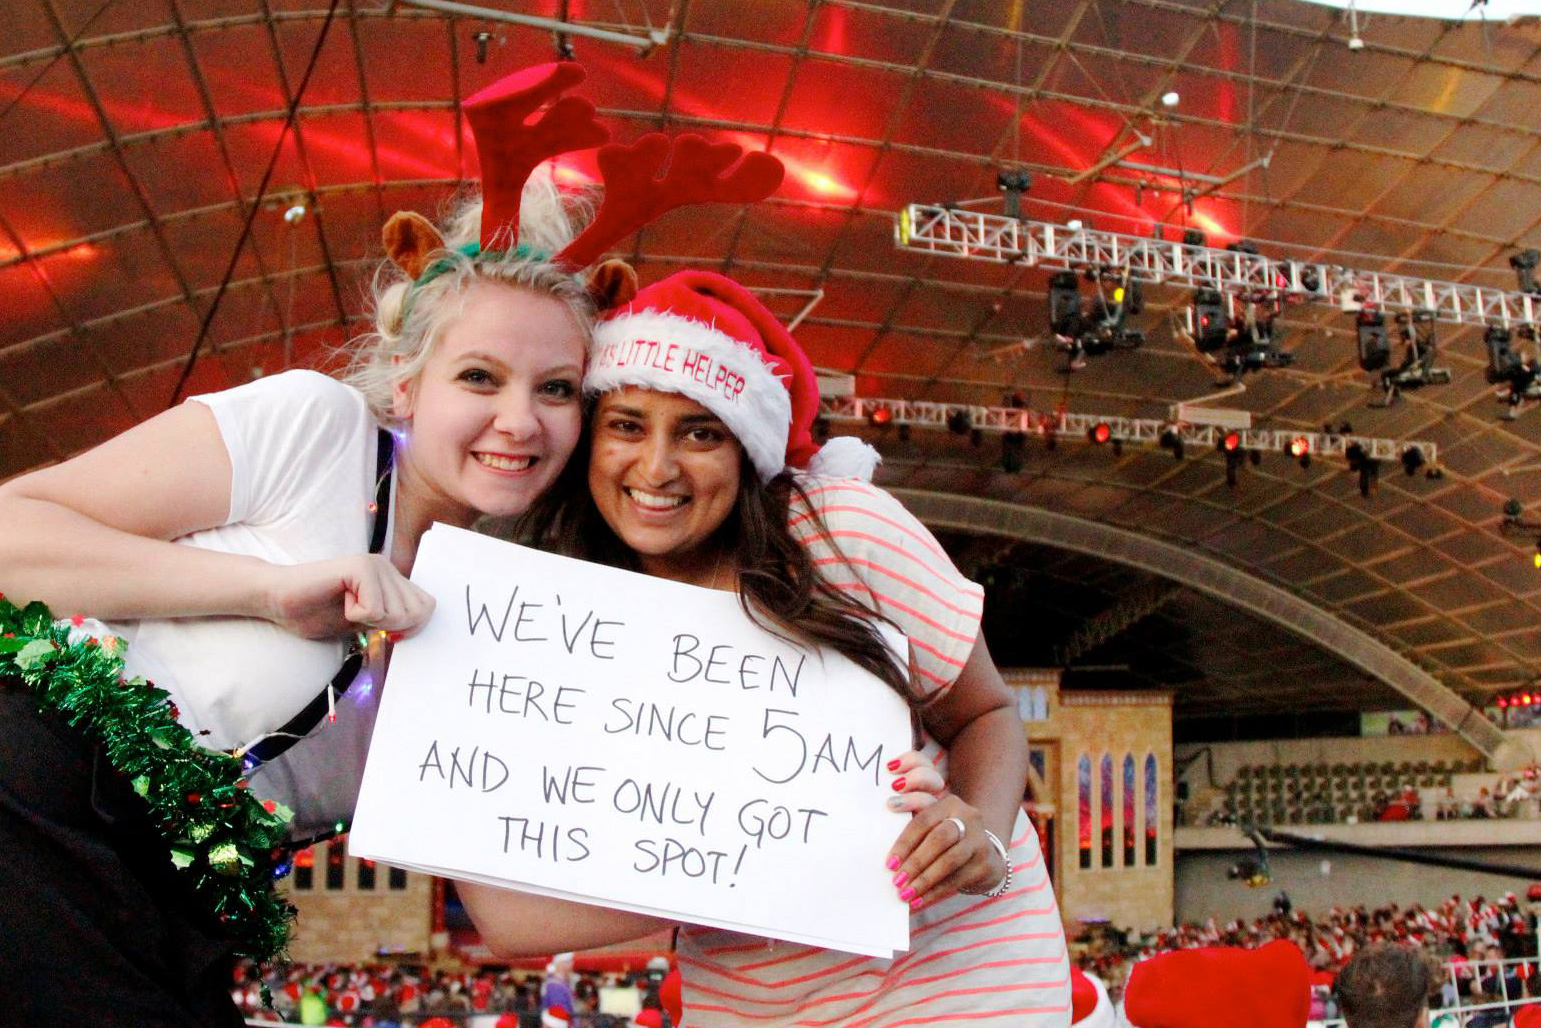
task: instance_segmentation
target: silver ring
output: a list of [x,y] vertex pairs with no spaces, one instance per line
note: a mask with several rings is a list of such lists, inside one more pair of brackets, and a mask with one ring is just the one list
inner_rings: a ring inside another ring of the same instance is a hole
[[951,823],[956,825],[959,831],[959,842],[966,836],[967,832],[965,823],[959,817],[950,817],[945,819],[944,823]]

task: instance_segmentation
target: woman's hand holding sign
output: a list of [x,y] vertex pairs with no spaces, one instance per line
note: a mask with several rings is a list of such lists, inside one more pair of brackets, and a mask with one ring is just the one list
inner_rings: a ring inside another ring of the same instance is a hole
[[1006,878],[1006,861],[989,841],[980,811],[948,791],[940,775],[923,755],[912,750],[889,762],[887,770],[897,775],[892,785],[897,794],[887,801],[888,808],[914,814],[891,851],[886,865],[901,899],[913,908],[947,898],[957,892],[984,893],[993,889]]

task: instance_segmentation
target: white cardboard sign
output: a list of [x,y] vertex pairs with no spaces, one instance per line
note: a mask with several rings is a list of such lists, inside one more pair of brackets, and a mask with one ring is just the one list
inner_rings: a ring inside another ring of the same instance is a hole
[[[421,540],[412,578],[439,604],[427,627],[394,651],[349,840],[352,854],[428,872],[885,958],[908,948],[908,908],[897,897],[882,862],[908,816],[886,810],[887,761],[911,747],[907,706],[892,690],[839,654],[801,648],[758,628],[739,608],[738,597],[532,550],[437,524]],[[906,652],[902,636],[890,632],[898,653]]]

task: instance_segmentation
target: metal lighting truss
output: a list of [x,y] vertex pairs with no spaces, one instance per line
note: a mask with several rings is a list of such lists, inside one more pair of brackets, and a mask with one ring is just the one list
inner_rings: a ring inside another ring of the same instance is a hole
[[1093,427],[1106,423],[1110,431],[1109,440],[1126,444],[1160,446],[1164,434],[1174,431],[1186,447],[1215,447],[1233,431],[1239,438],[1239,449],[1289,453],[1293,441],[1306,439],[1311,457],[1346,459],[1346,449],[1357,442],[1369,458],[1382,461],[1398,460],[1407,449],[1420,449],[1428,467],[1437,467],[1437,444],[1420,440],[1398,440],[1346,434],[1275,430],[1237,429],[1164,420],[1130,418],[1067,412],[1043,412],[1025,408],[974,406],[923,401],[851,396],[831,396],[821,399],[821,416],[832,422],[851,423],[869,422],[876,411],[885,411],[889,424],[956,430],[957,414],[967,414],[968,429],[991,433],[1052,434],[1070,440],[1083,439]]
[[1136,280],[1182,287],[1215,289],[1226,294],[1283,296],[1326,303],[1342,303],[1347,311],[1363,306],[1392,311],[1432,311],[1436,321],[1458,325],[1534,326],[1541,317],[1541,298],[1527,293],[1354,269],[1324,263],[1302,262],[1098,230],[1015,219],[1007,216],[933,205],[911,204],[899,213],[894,235],[899,246],[945,256],[1074,271],[1090,268],[1129,269]]

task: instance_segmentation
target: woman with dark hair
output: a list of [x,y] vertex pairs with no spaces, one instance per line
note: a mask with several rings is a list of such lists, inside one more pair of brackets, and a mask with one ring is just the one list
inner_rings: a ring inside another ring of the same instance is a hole
[[[813,369],[790,335],[750,293],[719,274],[685,271],[648,288],[597,329],[584,391],[597,397],[588,424],[587,489],[554,489],[524,520],[525,538],[564,552],[703,587],[736,591],[747,614],[772,631],[839,651],[899,692],[932,742],[888,764],[896,777],[890,807],[914,813],[880,869],[912,911],[910,952],[888,961],[687,925],[679,932],[686,1024],[693,1028],[860,1024],[867,1028],[965,1018],[1032,1026],[1069,1024],[1069,969],[1059,917],[1035,835],[1021,809],[1027,762],[1025,731],[979,631],[982,591],[958,572],[934,538],[887,493],[835,469],[842,446],[814,447],[811,431],[819,400]],[[461,885],[462,895],[492,949],[509,953],[622,941],[668,926],[655,918]],[[892,622],[909,637],[908,667],[896,662],[878,632],[878,621]],[[869,448],[843,439],[845,457]],[[566,474],[584,473],[576,460]]]

